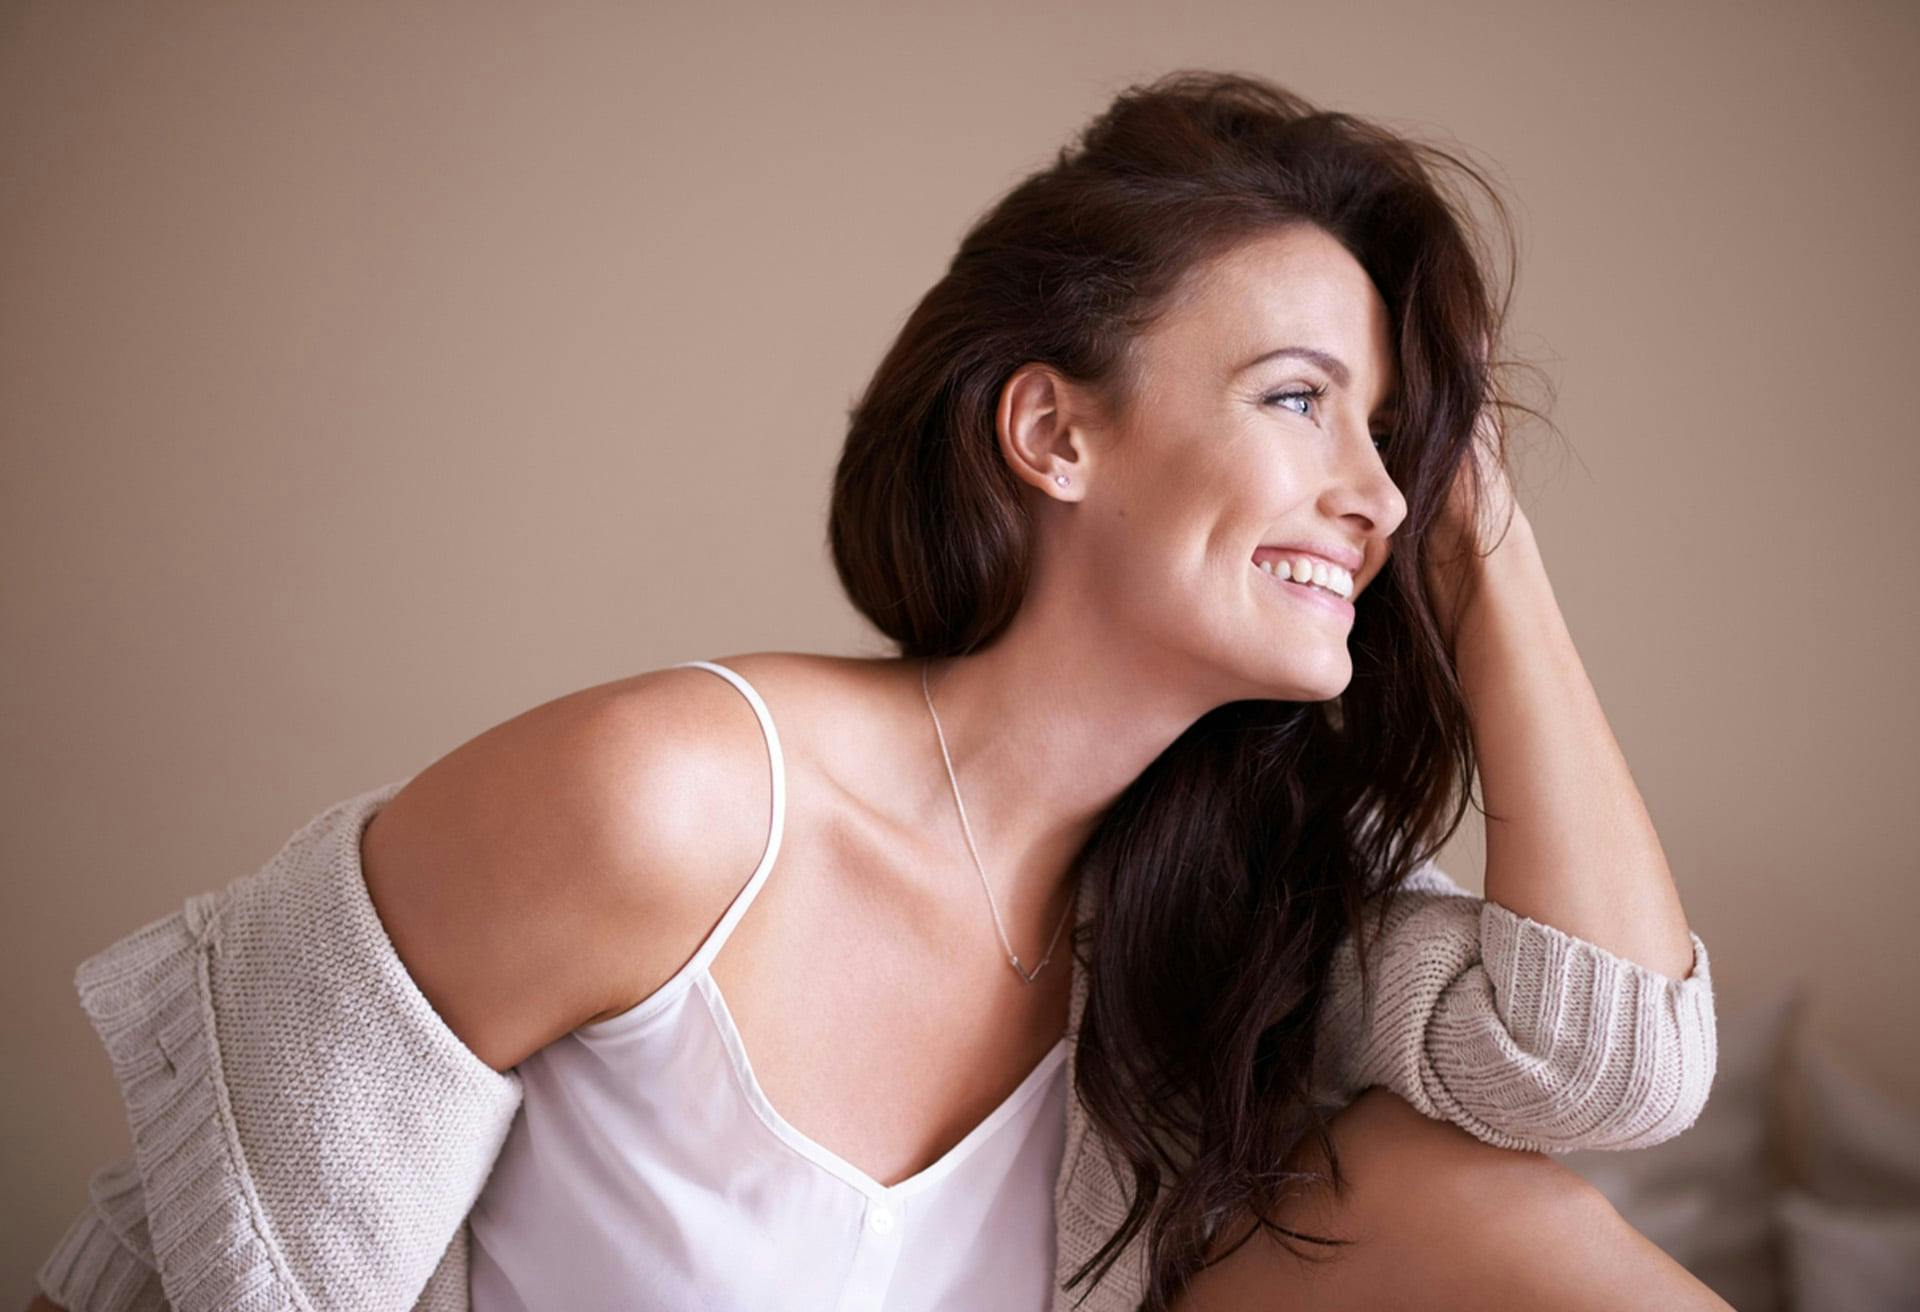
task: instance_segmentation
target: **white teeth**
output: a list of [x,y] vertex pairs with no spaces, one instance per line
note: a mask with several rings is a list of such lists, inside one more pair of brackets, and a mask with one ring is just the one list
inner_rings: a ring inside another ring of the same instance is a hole
[[1286,559],[1255,562],[1256,567],[1279,578],[1317,587],[1343,598],[1349,598],[1353,591],[1352,575],[1342,567],[1304,558]]

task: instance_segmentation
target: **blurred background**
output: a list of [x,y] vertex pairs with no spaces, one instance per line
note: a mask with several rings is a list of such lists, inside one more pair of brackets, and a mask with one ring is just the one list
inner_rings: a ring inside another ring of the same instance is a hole
[[[1181,66],[1244,70],[1466,153],[1505,188],[1522,242],[1509,354],[1539,366],[1559,436],[1527,433],[1519,488],[1580,651],[1661,834],[1691,924],[1710,948],[1724,1047],[1713,1102],[1696,1130],[1631,1162],[1589,1163],[1635,1220],[1740,1306],[1868,1306],[1859,1281],[1920,1251],[1916,768],[1920,441],[1911,400],[1919,306],[1920,10],[1908,2],[1646,3],[1045,4],[64,4],[0,2],[0,798],[6,1048],[0,1303],[25,1304],[38,1262],[85,1200],[89,1171],[128,1146],[116,1085],[72,988],[82,958],[257,866],[331,800],[417,770],[482,729],[561,693],[677,661],[745,650],[886,651],[838,594],[824,541],[827,492],[848,405],[969,221],[1127,85]],[[1442,864],[1480,888],[1477,815]]]

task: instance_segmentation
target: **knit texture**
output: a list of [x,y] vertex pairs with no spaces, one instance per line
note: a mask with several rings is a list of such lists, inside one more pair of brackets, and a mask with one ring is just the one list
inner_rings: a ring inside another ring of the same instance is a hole
[[[440,1019],[398,959],[365,889],[358,848],[366,823],[407,781],[399,779],[338,802],[304,825],[261,870],[125,937],[78,967],[80,1001],[106,1048],[127,1109],[134,1154],[95,1173],[86,1206],[37,1272],[42,1290],[72,1312],[371,1309],[467,1312],[468,1215],[520,1106],[519,1077],[487,1068]],[[1704,1107],[1716,1065],[1714,1014],[1707,950],[1695,935],[1692,974],[1676,981],[1469,894],[1429,863],[1404,885],[1371,948],[1375,995],[1361,998],[1353,940],[1335,954],[1313,1087],[1328,1104],[1342,1104],[1376,1083],[1493,1145],[1553,1152],[1649,1146],[1686,1129]],[[1099,1285],[1058,1288],[1117,1228],[1131,1192],[1119,1162],[1069,1092],[1065,1149],[1056,1183],[1056,1312],[1133,1312],[1145,1290],[1144,1244],[1138,1236]],[[1084,972],[1073,971],[1069,1027],[1077,1034],[1087,995]]]
[[145,1205],[138,1172],[130,1158],[120,1158],[98,1169],[89,1180],[89,1201],[36,1273],[40,1287],[62,1308],[108,1310],[115,1312],[157,1312],[167,1306],[148,1234]]
[[1690,1126],[1704,1107],[1717,1063],[1715,1020],[1707,947],[1692,934],[1693,967],[1684,980],[1673,980],[1584,940],[1467,893],[1430,862],[1403,884],[1380,934],[1372,999],[1361,999],[1356,945],[1350,936],[1337,951],[1320,1023],[1323,1069],[1317,1082],[1327,1100],[1346,1103],[1367,1087],[1385,1085],[1429,1117],[1450,1121],[1495,1147],[1556,1153],[1588,1149],[1635,1149],[1662,1142]]
[[[519,1077],[487,1068],[440,1020],[391,947],[362,880],[358,841],[367,821],[405,782],[395,781],[336,804],[302,826],[261,870],[144,927],[81,965],[75,977],[81,1002],[107,1050],[127,1111],[151,1257],[169,1305],[178,1309],[458,1309],[466,1307],[464,1216],[476,1199],[520,1103]],[[69,1234],[58,1255],[67,1272],[42,1270],[42,1285],[118,1270],[134,1247],[129,1226],[107,1226],[122,1254],[107,1254],[100,1226]],[[68,1307],[134,1306],[97,1300]]]

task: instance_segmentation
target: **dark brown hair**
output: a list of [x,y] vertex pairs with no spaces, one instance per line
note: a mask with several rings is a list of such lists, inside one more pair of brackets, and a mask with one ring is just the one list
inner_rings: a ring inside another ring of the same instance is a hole
[[[909,658],[960,655],[992,644],[1023,602],[1034,531],[995,435],[996,404],[1005,381],[1022,363],[1045,362],[1119,408],[1138,387],[1130,341],[1176,298],[1195,269],[1243,239],[1305,221],[1338,238],[1369,274],[1387,306],[1400,381],[1396,424],[1382,457],[1409,506],[1387,566],[1357,602],[1350,687],[1330,702],[1238,701],[1204,714],[1133,782],[1102,819],[1080,855],[1080,878],[1097,884],[1098,911],[1071,943],[1090,990],[1076,1045],[1077,1097],[1132,1170],[1133,1202],[1122,1226],[1068,1284],[1100,1279],[1144,1225],[1151,1280],[1144,1308],[1160,1312],[1204,1262],[1216,1225],[1231,1217],[1320,1245],[1351,1242],[1289,1231],[1267,1213],[1292,1188],[1345,1183],[1324,1114],[1310,1096],[1316,1020],[1334,946],[1361,926],[1363,909],[1439,850],[1464,816],[1474,761],[1464,699],[1422,576],[1445,494],[1469,453],[1482,403],[1527,410],[1496,392],[1491,354],[1512,288],[1511,223],[1494,187],[1460,158],[1246,75],[1184,69],[1124,91],[1047,167],[1020,182],[968,230],[946,273],[920,300],[855,406],[833,487],[828,537],[839,578],[853,604]],[[1506,296],[1496,298],[1469,208],[1451,173],[1479,187],[1508,235]],[[1331,1176],[1279,1169],[1311,1135],[1330,1158]]]

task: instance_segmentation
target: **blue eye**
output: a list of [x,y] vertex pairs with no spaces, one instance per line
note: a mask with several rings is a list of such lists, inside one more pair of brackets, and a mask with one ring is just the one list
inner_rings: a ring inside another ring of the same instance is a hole
[[[1315,387],[1285,390],[1273,393],[1263,398],[1263,404],[1272,404],[1280,401],[1296,399],[1312,402],[1316,402],[1323,397],[1328,389],[1326,385],[1320,385]],[[1305,410],[1296,413],[1307,414]]]
[[[1285,400],[1302,400],[1311,404],[1323,398],[1328,390],[1328,386],[1323,384],[1310,388],[1297,388],[1274,392],[1262,398],[1262,403],[1270,405]],[[1373,439],[1376,450],[1380,450],[1391,440],[1390,435],[1374,434]],[[1307,411],[1301,410],[1295,412],[1306,416]]]

